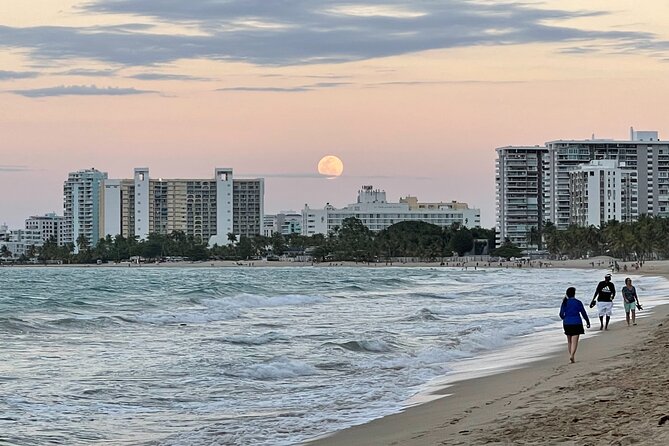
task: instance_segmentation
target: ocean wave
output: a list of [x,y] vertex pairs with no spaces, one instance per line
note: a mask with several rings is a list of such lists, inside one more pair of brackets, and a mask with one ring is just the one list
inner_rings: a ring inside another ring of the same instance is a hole
[[427,308],[423,308],[415,314],[404,319],[404,321],[437,321],[441,319],[438,316]]
[[277,358],[266,363],[249,365],[245,367],[227,371],[226,374],[235,377],[248,378],[260,380],[265,380],[284,379],[315,375],[319,373],[318,369],[312,365],[304,361],[285,358]]
[[289,306],[310,305],[327,302],[329,299],[323,296],[315,295],[288,294],[284,295],[265,296],[250,294],[240,294],[233,297],[226,298],[204,299],[200,303],[209,308],[243,309],[254,308],[268,308],[284,306]]
[[234,335],[226,336],[216,339],[226,343],[242,345],[262,345],[277,341],[284,341],[290,339],[286,336],[275,332],[270,332],[257,335]]
[[194,324],[202,324],[239,318],[244,310],[260,308],[272,308],[286,306],[295,306],[310,305],[327,302],[329,298],[313,295],[289,295],[263,296],[248,294],[243,294],[232,297],[222,298],[209,298],[201,299],[197,308],[186,308],[180,311],[166,311],[151,313],[142,313],[135,316],[125,316],[130,321],[155,325]]
[[4,317],[0,319],[0,333],[4,333],[17,334],[44,331],[45,327],[43,325],[30,322],[24,320],[19,318],[11,317]]
[[350,341],[339,343],[332,342],[324,344],[326,346],[333,346],[340,347],[347,350],[357,352],[365,352],[380,353],[393,351],[394,349],[393,345],[383,340],[357,340],[355,341]]

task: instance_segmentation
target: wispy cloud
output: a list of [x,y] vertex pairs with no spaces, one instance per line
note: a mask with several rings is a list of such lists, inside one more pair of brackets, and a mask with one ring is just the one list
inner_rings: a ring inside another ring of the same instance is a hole
[[173,81],[171,80],[182,81],[207,81],[212,80],[209,78],[186,75],[175,74],[155,73],[140,73],[127,77],[142,80],[166,80]]
[[33,170],[27,166],[23,165],[0,165],[0,172],[19,172]]
[[310,89],[303,87],[263,87],[241,86],[235,87],[227,87],[218,89],[215,91],[228,92],[279,92],[283,93],[290,92],[303,92],[310,91]]
[[499,2],[460,0],[370,0],[333,5],[332,0],[239,0],[186,2],[182,0],[95,0],[84,4],[82,13],[131,15],[139,22],[143,20],[185,25],[199,29],[197,34],[167,34],[146,23],[130,23],[112,26],[80,27],[55,26],[19,27],[0,26],[0,46],[24,49],[36,59],[54,61],[87,59],[125,66],[146,66],[186,59],[203,59],[246,62],[263,65],[286,65],[347,62],[438,49],[477,46],[553,43],[575,46],[590,41],[602,51],[641,51],[651,54],[669,50],[669,43],[646,31],[596,31],[565,24],[572,19],[601,13],[547,9],[528,2]]
[[276,92],[281,93],[304,92],[335,88],[343,86],[351,85],[351,83],[345,82],[321,82],[317,83],[290,87],[272,86],[242,86],[226,87],[218,89],[215,91],[250,92]]
[[132,88],[105,87],[101,88],[94,85],[89,86],[79,85],[73,85],[71,86],[61,86],[45,88],[20,90],[13,90],[12,93],[32,98],[75,95],[90,96],[106,95],[111,96],[118,96],[157,93],[156,91],[139,90]]
[[68,70],[56,73],[57,75],[72,76],[95,77],[110,77],[115,75],[118,71],[118,69],[96,69],[78,68]]
[[39,72],[29,71],[10,71],[0,70],[0,81],[7,80],[34,78],[39,76]]

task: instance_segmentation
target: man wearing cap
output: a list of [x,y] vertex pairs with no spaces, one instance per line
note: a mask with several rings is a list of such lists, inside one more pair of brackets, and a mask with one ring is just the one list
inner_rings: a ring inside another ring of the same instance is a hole
[[[615,287],[611,280],[611,274],[605,274],[605,280],[599,282],[590,305],[591,308],[597,305],[598,313],[600,321],[600,329],[608,330],[608,327],[612,311],[613,301],[615,294]],[[604,325],[604,317],[606,317],[606,321]]]

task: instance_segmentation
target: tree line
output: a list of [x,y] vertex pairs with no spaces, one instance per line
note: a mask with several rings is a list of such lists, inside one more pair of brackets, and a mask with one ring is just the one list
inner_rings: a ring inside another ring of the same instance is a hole
[[40,247],[30,247],[28,253],[20,258],[21,263],[35,258],[40,262],[86,263],[126,261],[136,256],[153,261],[170,257],[185,258],[193,261],[214,260],[248,260],[266,257],[270,260],[285,256],[307,255],[317,261],[350,261],[371,262],[403,257],[409,257],[424,260],[435,260],[468,253],[479,255],[488,247],[494,247],[495,231],[491,229],[476,228],[470,229],[456,224],[447,228],[420,221],[406,221],[395,224],[379,232],[370,231],[359,219],[352,217],[346,219],[328,235],[318,234],[307,236],[298,234],[284,235],[276,233],[269,237],[258,235],[251,237],[239,237],[228,233],[229,244],[208,247],[207,241],[177,230],[169,234],[150,233],[145,240],[118,235],[104,237],[93,247],[83,235],[76,240],[77,254],[73,242],[59,246],[53,238]]
[[594,226],[582,227],[573,225],[564,230],[559,230],[550,222],[545,225],[542,232],[545,249],[553,256],[575,258],[590,256],[607,255],[626,261],[637,260],[642,262],[649,259],[663,259],[669,257],[669,219],[656,216],[641,215],[636,222],[620,222],[612,220],[598,228]]

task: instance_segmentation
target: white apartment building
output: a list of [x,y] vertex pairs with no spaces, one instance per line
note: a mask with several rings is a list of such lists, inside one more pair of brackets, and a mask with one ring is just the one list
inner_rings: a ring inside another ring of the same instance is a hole
[[449,227],[455,223],[471,228],[480,226],[480,209],[471,209],[464,203],[453,202],[437,203],[421,203],[414,197],[407,197],[402,199],[397,203],[388,203],[386,199],[386,191],[375,189],[371,186],[363,186],[359,192],[357,202],[340,209],[336,209],[328,203],[323,209],[311,209],[307,204],[302,212],[302,234],[310,236],[316,234],[329,234],[336,227],[341,227],[343,220],[350,217],[355,217],[371,230],[377,232],[387,228],[392,225],[404,221],[422,221],[444,227]]
[[[616,206],[621,221],[633,221],[643,214],[669,217],[669,142],[660,140],[657,131],[637,131],[630,129],[630,140],[599,139],[579,140],[557,140],[548,142],[543,146],[510,146],[497,148],[496,181],[496,193],[498,245],[506,239],[523,248],[534,249],[537,245],[529,243],[529,233],[535,228],[539,233],[546,222],[552,222],[559,229],[565,229],[574,222],[596,221],[594,217],[590,220],[583,218],[584,202],[572,206],[573,193],[585,193],[584,182],[574,192],[571,171],[577,171],[592,161],[613,160],[622,171],[620,198],[622,202]],[[572,212],[579,212],[579,216],[573,216]]]
[[107,173],[92,169],[87,169],[69,173],[68,178],[64,183],[64,229],[61,244],[72,242],[75,246],[75,253],[78,252],[77,239],[83,235],[91,246],[95,246],[100,238],[104,236],[101,218],[101,199],[103,191],[103,181],[107,179]]
[[580,226],[589,226],[593,225],[598,227],[612,220],[624,222],[635,221],[638,217],[638,194],[636,172],[619,165],[616,160],[595,160],[570,172],[570,213],[571,223]]
[[0,250],[4,246],[11,255],[12,258],[18,258],[22,256],[30,254],[31,249],[42,246],[43,244],[42,233],[37,230],[21,229],[8,231],[5,226],[5,232],[2,238],[0,238]]
[[538,146],[508,146],[495,149],[497,153],[496,168],[496,222],[497,242],[498,246],[508,240],[517,246],[526,249],[539,249],[539,237],[531,237],[533,232],[540,233],[542,229],[543,186],[542,169],[543,158],[547,153],[547,148]]
[[635,131],[631,128],[629,140],[598,139],[584,140],[559,140],[546,143],[548,154],[545,160],[544,171],[544,221],[553,221],[558,229],[564,229],[571,223],[570,185],[569,187],[570,176],[569,172],[593,160],[614,160],[635,172],[639,189],[638,215],[644,214],[669,217],[669,142],[659,140],[657,131]]
[[41,241],[44,242],[52,238],[57,244],[62,245],[62,241],[65,237],[65,217],[56,215],[55,213],[49,213],[39,216],[32,216],[25,220],[25,230],[38,231],[41,235]]

